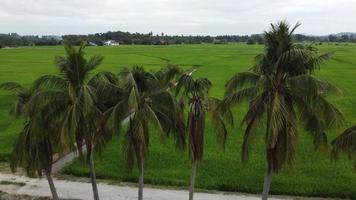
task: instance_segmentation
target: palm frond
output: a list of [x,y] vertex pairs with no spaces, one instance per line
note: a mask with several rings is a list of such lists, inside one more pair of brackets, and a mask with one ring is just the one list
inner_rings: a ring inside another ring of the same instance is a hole
[[208,113],[210,118],[211,123],[212,123],[214,128],[217,135],[217,139],[223,148],[225,144],[228,134],[226,123],[226,122],[230,124],[231,125],[233,125],[234,121],[233,115],[231,110],[230,109],[224,110],[221,108],[221,100],[217,99],[218,98],[209,97],[207,100]]
[[[345,153],[350,159],[355,158],[356,152],[356,126],[352,126],[344,131],[344,132],[332,141],[332,157],[335,161],[336,160],[339,158],[339,154],[341,153]],[[356,164],[355,166],[355,171],[356,169]]]
[[263,96],[258,96],[251,102],[249,108],[242,121],[243,122],[241,123],[246,125],[243,141],[241,153],[243,155],[241,156],[242,162],[247,162],[249,158],[249,155],[251,143],[254,137],[256,132],[255,129],[258,122],[265,112],[266,106]]
[[163,68],[162,68],[155,73],[155,75],[160,82],[163,87],[168,86],[169,86],[170,83],[184,72],[178,65],[174,65],[170,64]]
[[21,94],[29,92],[28,91],[28,89],[27,89],[18,83],[14,82],[8,82],[0,84],[0,89],[7,90],[13,92],[17,95],[21,95]]
[[267,148],[271,148],[271,149],[275,148],[275,146],[277,142],[279,133],[283,131],[284,128],[285,130],[285,124],[287,123],[289,110],[287,110],[286,103],[283,97],[278,93],[276,93],[271,99],[270,106],[267,112],[267,139],[266,137],[267,144]]
[[260,94],[260,89],[256,87],[248,87],[250,88],[245,88],[233,93],[227,95],[222,101],[222,105],[225,109],[228,108],[229,108],[237,104],[242,102],[251,100]]
[[251,72],[247,71],[249,72],[242,72],[235,75],[231,78],[229,79],[225,85],[225,95],[235,92],[240,89],[246,86],[252,86],[260,79],[260,75],[256,74],[258,73]]
[[68,87],[68,83],[61,77],[54,75],[44,75],[34,81],[32,87],[34,90],[47,89],[64,89]]
[[190,92],[194,90],[194,85],[195,83],[193,77],[188,75],[189,74],[185,74],[181,76],[177,82],[176,89],[176,95],[180,93],[181,91],[186,95],[190,93]]
[[334,85],[326,81],[323,81],[316,78],[310,75],[304,74],[306,75],[301,75],[292,77],[288,79],[288,84],[290,88],[290,91],[301,96],[310,96],[323,95],[327,95],[332,93],[337,94],[341,94],[341,90]]
[[99,66],[102,62],[104,59],[104,57],[102,56],[92,56],[87,62],[85,66],[85,72],[89,72],[93,70]]

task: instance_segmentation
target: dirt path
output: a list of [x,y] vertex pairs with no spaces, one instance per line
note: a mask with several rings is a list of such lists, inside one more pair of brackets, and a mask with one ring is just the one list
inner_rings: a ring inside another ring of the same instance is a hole
[[[54,163],[53,162],[52,169],[52,174],[58,173],[60,170],[68,164],[72,162],[74,159],[78,157],[78,155],[76,151],[72,151],[74,152],[71,152],[62,157]],[[86,147],[84,144],[82,148],[83,153],[87,152],[86,151]]]
[[[11,194],[37,196],[50,196],[50,192],[46,178],[38,179],[34,179],[11,174],[0,173],[0,180],[3,182],[0,185],[0,191],[2,191]],[[92,200],[92,192],[90,183],[78,182],[62,180],[55,180],[55,184],[58,192],[61,198],[70,199]],[[101,200],[137,200],[137,188],[134,187],[110,185],[102,183],[98,184]],[[162,189],[144,188],[144,196],[145,200],[186,200],[189,192],[181,190]],[[195,200],[256,200],[260,199],[260,197],[240,194],[230,194],[216,193],[212,194],[208,193],[195,193]]]

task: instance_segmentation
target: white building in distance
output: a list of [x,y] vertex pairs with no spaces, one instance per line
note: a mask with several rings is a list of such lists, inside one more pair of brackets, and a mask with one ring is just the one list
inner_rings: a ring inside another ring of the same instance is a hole
[[120,43],[114,40],[107,40],[109,41],[105,41],[104,44],[106,46],[119,46],[120,44]]

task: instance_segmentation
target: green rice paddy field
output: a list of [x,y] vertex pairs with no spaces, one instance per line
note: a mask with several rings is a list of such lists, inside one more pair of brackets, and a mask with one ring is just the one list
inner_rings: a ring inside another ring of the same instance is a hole
[[[255,55],[263,51],[263,46],[236,44],[223,45],[135,46],[101,47],[87,47],[88,55],[100,54],[106,58],[97,71],[106,70],[118,73],[124,66],[141,65],[148,69],[157,69],[164,66],[169,62],[188,68],[194,66],[199,68],[194,76],[204,76],[209,78],[214,84],[211,95],[222,98],[225,83],[234,73],[246,70],[251,66]],[[265,165],[265,159],[263,137],[263,127],[260,127],[259,136],[253,144],[250,162],[246,164],[240,164],[240,148],[243,134],[243,130],[239,122],[246,109],[244,105],[235,109],[236,122],[234,127],[229,127],[229,137],[224,151],[217,144],[215,136],[209,124],[206,130],[206,148],[204,160],[198,168],[197,183],[197,188],[258,193],[262,190]],[[327,149],[315,152],[309,135],[301,129],[299,140],[297,160],[294,167],[284,169],[281,173],[274,176],[272,183],[271,193],[306,196],[341,197],[356,199],[356,174],[353,170],[353,163],[345,158],[336,163],[331,162]],[[335,51],[333,58],[322,66],[316,75],[335,84],[343,91],[343,95],[329,97],[344,114],[346,119],[346,127],[356,123],[356,45],[322,45],[317,47],[323,52]],[[42,47],[7,49],[0,49],[0,82],[15,81],[28,85],[39,76],[50,73],[57,73],[54,64],[54,56],[64,54],[63,47]],[[190,166],[187,152],[177,152],[169,139],[162,144],[153,131],[145,174],[145,182],[156,185],[187,186],[189,181],[190,173]],[[117,135],[107,147],[100,158],[96,155],[97,178],[136,182],[137,170],[130,174],[126,172],[124,157],[122,151],[122,135]],[[16,120],[9,116],[8,111],[14,97],[8,92],[0,91],[0,161],[7,162],[13,144],[22,125],[22,120]],[[79,176],[89,176],[88,170],[83,168],[76,161],[62,171],[64,173]],[[340,131],[335,130],[329,133],[330,142]]]

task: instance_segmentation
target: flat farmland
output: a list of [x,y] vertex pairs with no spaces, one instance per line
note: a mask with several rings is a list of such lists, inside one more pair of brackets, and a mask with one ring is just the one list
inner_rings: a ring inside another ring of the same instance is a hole
[[[104,62],[96,71],[109,71],[117,73],[124,67],[129,67],[135,65],[141,65],[150,70],[156,70],[170,63],[179,65],[187,69],[193,67],[198,68],[194,76],[207,77],[214,83],[210,94],[217,97],[223,97],[225,82],[235,73],[247,70],[252,66],[255,56],[263,51],[263,46],[256,45],[230,44],[228,45],[180,45],[158,46],[131,46],[103,47],[87,47],[87,55],[104,55]],[[258,136],[253,144],[250,160],[247,164],[240,163],[240,152],[244,128],[240,126],[241,119],[246,109],[246,105],[240,105],[234,109],[235,117],[235,127],[229,127],[229,134],[225,150],[221,149],[217,143],[212,127],[208,124],[205,141],[205,156],[197,172],[197,188],[258,193],[262,190],[265,165],[265,158],[263,138],[264,134],[264,127],[259,127]],[[353,170],[353,163],[345,158],[336,163],[330,162],[329,149],[314,151],[311,138],[302,128],[299,136],[298,153],[295,166],[291,168],[286,168],[272,179],[271,194],[282,194],[308,196],[345,197],[356,199],[356,174]],[[333,83],[343,91],[342,95],[329,97],[345,115],[346,121],[345,128],[356,123],[356,45],[320,45],[316,47],[322,52],[334,51],[333,58],[324,64],[316,74],[320,79],[327,80]],[[55,55],[64,55],[64,49],[60,46],[53,47],[39,47],[8,49],[0,49],[0,82],[13,81],[28,85],[41,75],[58,73],[53,63]],[[190,171],[190,165],[187,152],[180,152],[176,151],[172,142],[168,139],[162,142],[155,134],[153,129],[145,175],[145,182],[156,185],[185,186],[189,185]],[[136,182],[137,177],[137,170],[130,174],[126,171],[124,156],[122,151],[123,133],[114,137],[102,154],[95,157],[97,178]],[[6,162],[11,152],[13,144],[23,123],[23,119],[15,119],[7,113],[15,97],[8,92],[0,90],[0,160]],[[77,176],[89,176],[89,169],[82,168],[76,160],[61,172]],[[342,130],[334,130],[329,132],[329,141],[336,137]]]

